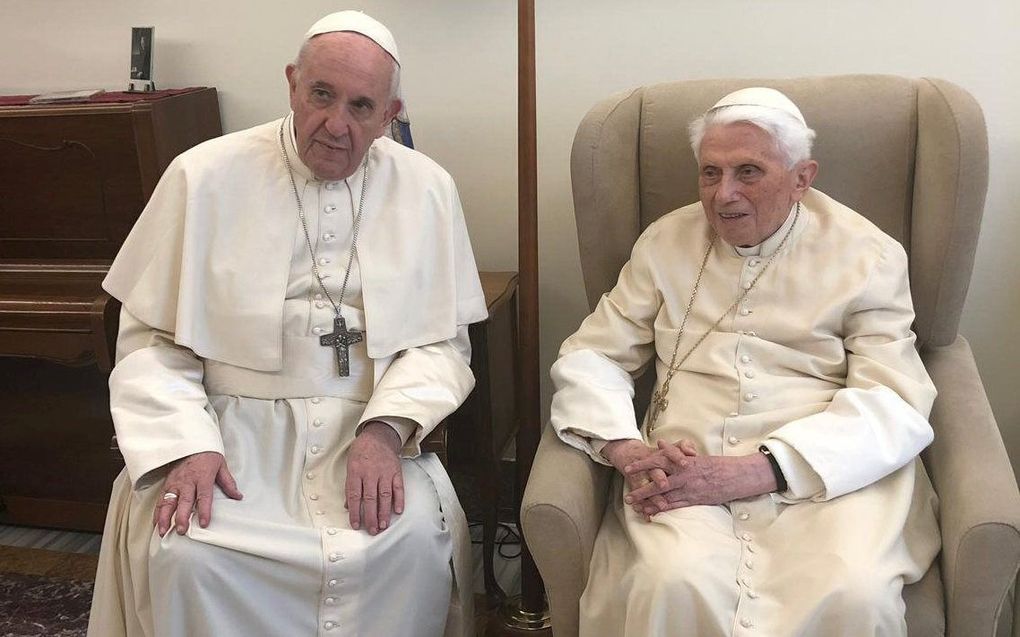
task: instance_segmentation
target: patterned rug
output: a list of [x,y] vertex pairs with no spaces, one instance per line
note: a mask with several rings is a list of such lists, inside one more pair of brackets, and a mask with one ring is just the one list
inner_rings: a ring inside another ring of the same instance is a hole
[[0,637],[79,637],[85,635],[92,592],[96,560],[96,555],[76,554],[20,547],[0,546]]
[[92,596],[93,582],[55,579],[51,577],[2,573],[0,577],[0,635],[7,637],[77,637],[85,635],[88,622],[90,600]]

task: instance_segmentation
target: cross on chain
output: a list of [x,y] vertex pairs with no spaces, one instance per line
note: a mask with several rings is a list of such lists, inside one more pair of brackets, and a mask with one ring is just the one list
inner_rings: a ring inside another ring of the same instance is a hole
[[660,413],[665,411],[668,407],[669,402],[665,395],[665,388],[654,391],[651,401],[651,412],[648,420],[649,424],[648,427],[650,432],[654,428],[656,420]]
[[345,320],[342,316],[337,316],[334,320],[333,331],[329,334],[320,335],[320,345],[334,348],[339,371],[339,376],[344,377],[350,376],[349,353],[350,346],[363,340],[364,333],[356,330],[347,330]]

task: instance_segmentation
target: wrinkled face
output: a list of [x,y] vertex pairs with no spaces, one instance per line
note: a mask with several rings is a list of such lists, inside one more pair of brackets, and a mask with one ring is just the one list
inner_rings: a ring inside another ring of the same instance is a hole
[[787,168],[785,159],[770,134],[752,124],[738,122],[729,124],[710,126],[702,139],[699,156],[699,193],[706,216],[718,235],[731,245],[745,247],[757,245],[774,233],[785,221],[794,203],[800,200],[811,184],[817,171],[817,163],[812,160],[801,161],[792,168]]
[[400,110],[401,102],[390,98],[390,85],[395,63],[382,48],[366,37],[349,31],[318,35],[309,42],[297,64],[288,65],[286,71],[290,92],[290,104],[294,114],[295,137],[299,157],[318,179],[331,181],[345,179],[356,171],[372,142],[384,132],[385,127]]

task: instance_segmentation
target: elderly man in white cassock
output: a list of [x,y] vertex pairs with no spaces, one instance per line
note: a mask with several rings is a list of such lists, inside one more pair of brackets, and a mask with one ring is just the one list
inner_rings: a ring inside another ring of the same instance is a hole
[[[690,125],[691,144],[698,162],[700,201],[665,215],[640,235],[618,281],[576,333],[565,341],[553,370],[552,423],[562,440],[619,471],[594,549],[580,611],[582,636],[823,636],[906,635],[902,587],[921,578],[939,550],[936,499],[918,455],[934,438],[927,417],[936,393],[915,349],[906,255],[902,246],[860,215],[811,187],[818,165],[809,155],[814,135],[797,107],[778,91],[754,87],[728,95]],[[633,378],[652,362],[657,380],[648,414],[639,429],[633,406]]]
[[473,386],[467,325],[487,315],[456,189],[449,175],[431,160],[380,135],[400,109],[398,50],[388,29],[363,13],[347,11],[326,16],[309,30],[295,62],[286,67],[292,113],[279,120],[212,140],[180,155],[168,168],[103,284],[123,304],[116,365],[110,380],[112,412],[126,468],[113,487],[88,635],[96,637],[193,637],[333,635],[412,636],[465,635],[473,633],[465,521],[446,473],[433,454],[420,454],[421,439],[460,404]]

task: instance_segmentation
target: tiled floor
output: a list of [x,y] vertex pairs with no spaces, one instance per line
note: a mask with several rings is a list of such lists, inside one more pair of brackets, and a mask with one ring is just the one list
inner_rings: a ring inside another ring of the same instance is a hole
[[0,525],[0,546],[23,547],[70,553],[98,554],[101,540],[100,534],[59,531],[26,527]]

